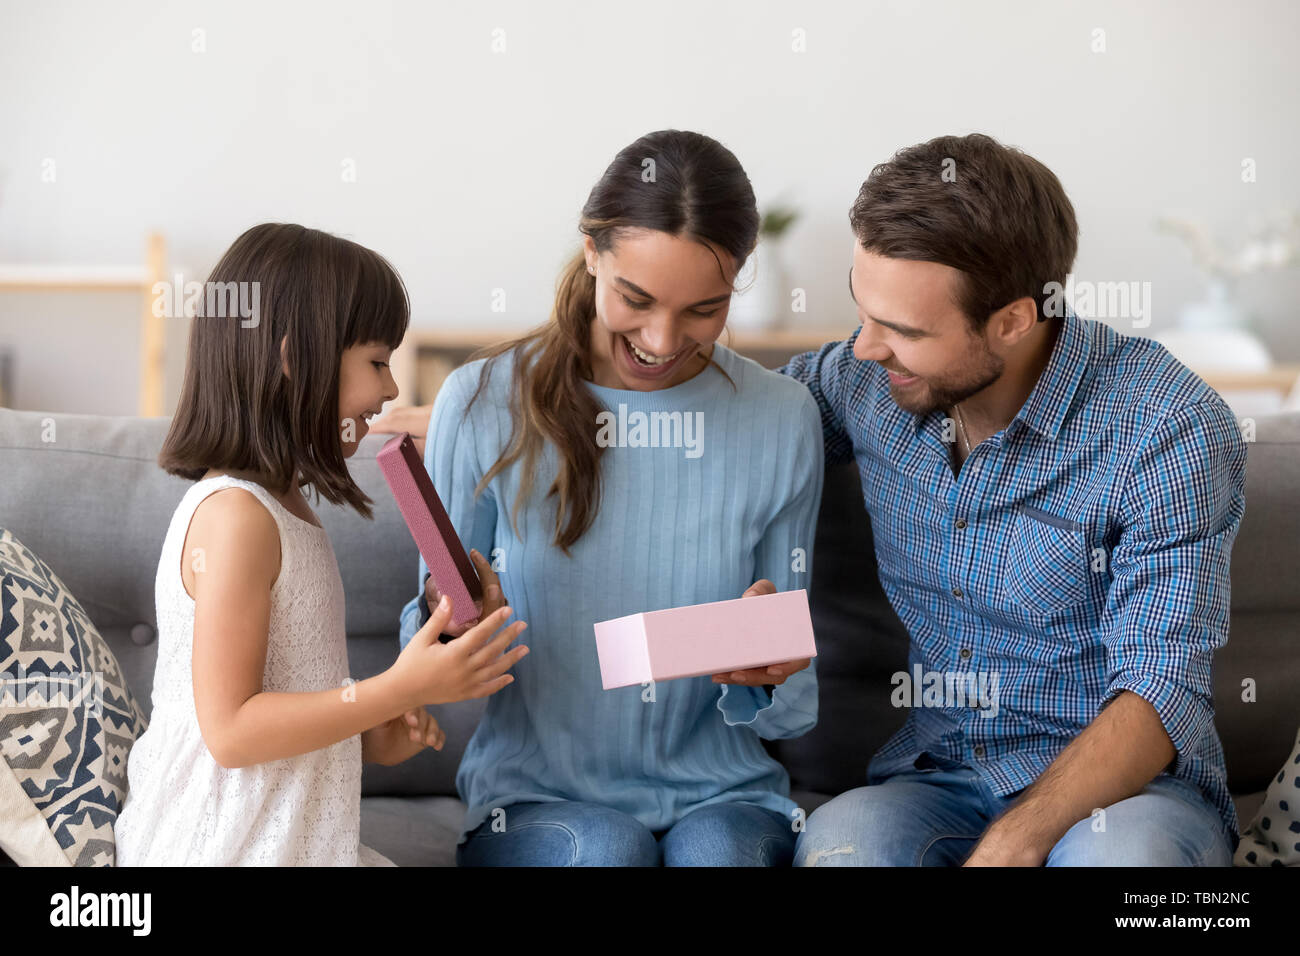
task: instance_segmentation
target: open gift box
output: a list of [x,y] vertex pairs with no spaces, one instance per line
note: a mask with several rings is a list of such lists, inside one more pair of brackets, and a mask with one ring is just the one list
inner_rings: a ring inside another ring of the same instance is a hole
[[806,590],[797,590],[639,613],[594,624],[603,688],[608,689],[654,681],[723,673],[817,656]]

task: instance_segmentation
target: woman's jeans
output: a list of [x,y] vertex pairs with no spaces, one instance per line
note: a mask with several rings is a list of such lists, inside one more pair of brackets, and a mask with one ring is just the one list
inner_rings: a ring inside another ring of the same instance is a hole
[[[1017,795],[1002,798],[993,793],[974,769],[961,767],[905,771],[878,783],[845,792],[813,812],[799,836],[794,866],[957,866],[966,860],[993,819],[1014,803]],[[1139,793],[1080,820],[1054,845],[1043,864],[1049,866],[1230,866],[1232,853],[1217,811],[1191,784],[1162,773]]]
[[596,804],[570,801],[513,804],[504,809],[504,828],[495,832],[493,817],[475,829],[457,849],[457,866],[790,866],[796,837],[791,824],[780,813],[751,804],[736,802],[706,805],[689,813],[668,830],[653,832],[629,814]]

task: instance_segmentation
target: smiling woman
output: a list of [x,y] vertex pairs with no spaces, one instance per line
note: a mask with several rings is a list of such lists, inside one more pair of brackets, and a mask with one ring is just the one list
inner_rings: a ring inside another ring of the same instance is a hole
[[[696,133],[668,130],[649,134],[620,151],[591,192],[579,220],[584,244],[561,274],[550,323],[530,334],[482,353],[447,377],[432,409],[425,445],[425,465],[461,539],[481,554],[494,556],[501,589],[532,636],[513,685],[491,700],[460,765],[457,787],[469,807],[456,858],[463,865],[784,865],[794,854],[788,777],[760,740],[799,736],[816,723],[817,677],[809,659],[746,671],[603,690],[593,625],[634,613],[808,587],[812,538],[823,479],[820,414],[808,390],[719,344],[737,272],[754,248],[760,221],[751,185],[734,155],[715,140]],[[439,596],[428,587],[402,613],[402,640],[410,640]],[[656,175],[641,176],[651,158]]]
[[[581,383],[648,392],[681,384],[712,364],[726,377],[727,373],[711,359],[713,344],[724,328],[735,276],[756,245],[760,219],[750,181],[732,153],[716,141],[697,133],[669,130],[650,133],[621,150],[592,191],[582,211],[579,229],[584,236],[583,249],[562,271],[550,322],[526,336],[483,350],[474,357],[486,358],[475,399],[487,381],[490,366],[500,355],[517,352],[524,360],[514,365],[515,395],[524,413],[506,450],[487,473],[485,482],[519,460],[526,474],[516,504],[529,496],[544,441],[552,441],[561,458],[560,470],[550,491],[557,500],[555,544],[566,551],[590,525],[600,494],[599,447],[594,440],[594,423],[602,405]],[[654,177],[645,181],[646,159],[653,159]]]
[[[620,241],[601,251],[591,236],[585,237],[584,254],[588,273],[597,277],[595,299],[598,322],[593,324],[591,346],[593,381],[602,386],[635,390],[651,390],[680,384],[707,368],[713,344],[724,327],[737,264],[733,256],[702,243],[651,230],[632,229]],[[697,293],[717,293],[708,298],[694,300]],[[644,287],[662,290],[659,299]]]

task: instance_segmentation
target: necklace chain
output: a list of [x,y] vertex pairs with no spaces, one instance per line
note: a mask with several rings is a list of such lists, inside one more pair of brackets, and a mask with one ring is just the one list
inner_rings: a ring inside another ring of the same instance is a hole
[[958,422],[961,432],[963,441],[965,445],[967,457],[971,452],[971,446],[959,403],[954,403],[954,411],[956,412]]

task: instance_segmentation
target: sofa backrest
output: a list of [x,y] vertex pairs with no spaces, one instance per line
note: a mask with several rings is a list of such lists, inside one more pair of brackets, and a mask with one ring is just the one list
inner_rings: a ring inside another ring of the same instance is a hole
[[1214,671],[1216,722],[1224,747],[1230,787],[1234,793],[1250,793],[1265,789],[1290,753],[1300,721],[1300,412],[1257,418],[1254,439],[1248,446],[1245,514],[1233,549],[1231,570],[1232,592],[1229,643],[1216,655]]
[[[45,560],[72,590],[116,652],[132,688],[148,712],[155,654],[154,583],[162,541],[172,513],[190,483],[165,474],[155,463],[169,420],[50,414],[0,409],[0,526],[8,528]],[[1233,792],[1261,790],[1289,751],[1300,716],[1300,589],[1297,584],[1300,548],[1300,414],[1259,419],[1250,452],[1246,514],[1233,556],[1232,640],[1216,658],[1216,703]],[[802,738],[768,745],[790,771],[794,788],[833,793],[863,784],[867,760],[904,721],[907,711],[889,706],[890,675],[906,667],[907,637],[878,585],[868,523],[855,469],[850,464],[828,470],[816,543],[811,601],[819,652],[820,716],[818,727]],[[354,679],[372,676],[390,665],[398,650],[398,615],[417,588],[417,552],[374,459],[386,436],[369,435],[348,463],[354,478],[374,503],[374,521],[322,501],[313,503],[331,538],[346,589],[348,649]],[[365,794],[455,794],[455,768],[485,705],[481,699],[431,709],[448,735],[443,752],[428,751],[395,768],[366,765],[363,780]],[[1242,701],[1244,679],[1255,681],[1256,702]]]

